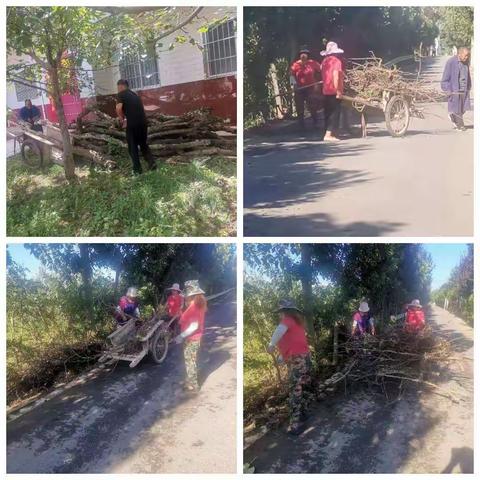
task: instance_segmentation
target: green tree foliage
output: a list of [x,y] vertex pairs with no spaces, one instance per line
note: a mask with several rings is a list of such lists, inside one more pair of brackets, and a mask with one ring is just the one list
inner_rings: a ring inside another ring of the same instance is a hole
[[469,244],[467,252],[453,270],[448,281],[437,290],[433,292],[432,297],[436,304],[442,307],[445,307],[445,299],[448,303],[448,310],[466,321],[473,326],[474,320],[474,246]]
[[210,295],[234,287],[236,283],[236,254],[234,245],[226,244],[83,244],[27,244],[26,248],[42,263],[39,274],[33,277],[7,254],[7,380],[9,401],[24,395],[30,390],[50,385],[65,368],[64,362],[73,362],[87,355],[93,345],[99,348],[107,335],[114,330],[113,308],[129,286],[139,287],[142,314],[148,316],[159,303],[165,301],[165,289],[175,282],[182,284],[187,280],[198,279],[203,289]]
[[361,300],[367,300],[376,319],[377,329],[381,329],[390,322],[390,315],[401,313],[405,304],[418,297],[426,304],[429,300],[433,264],[429,254],[418,244],[249,244],[244,247],[244,259],[246,266],[244,298],[244,375],[245,401],[251,405],[262,391],[273,385],[277,374],[272,359],[266,352],[265,348],[277,323],[277,316],[274,312],[279,300],[285,297],[292,298],[309,316],[309,340],[317,369],[331,356],[333,328],[337,324],[342,332],[348,332],[351,326],[351,318]]
[[[277,71],[284,76],[280,80],[281,88],[288,91],[285,66],[297,58],[299,48],[304,44],[310,48],[312,57],[317,60],[327,41],[336,41],[344,50],[347,58],[366,57],[372,53],[387,60],[412,53],[421,43],[425,46],[432,45],[439,32],[439,25],[453,24],[451,17],[467,17],[463,11],[465,7],[366,7],[245,7],[244,12],[244,117],[246,127],[257,124],[272,118],[275,105],[268,77],[271,64],[278,65]],[[473,8],[471,20],[465,19],[464,23],[457,22],[454,28],[457,35],[471,36],[473,28]]]
[[[75,168],[70,137],[62,99],[62,94],[73,92],[80,87],[90,84],[91,78],[82,66],[85,60],[95,70],[115,65],[122,51],[134,48],[141,52],[161,45],[161,39],[179,30],[181,32],[169,47],[173,50],[175,43],[184,43],[189,37],[182,34],[181,29],[198,15],[203,8],[199,7],[176,8],[172,7],[133,7],[129,8],[103,7],[21,6],[23,7],[7,7],[7,52],[15,61],[10,62],[7,69],[7,77],[9,81],[37,88],[48,94],[52,99],[57,114],[62,135],[65,175],[68,180],[75,180]],[[206,23],[215,21],[210,19]]]
[[463,7],[446,7],[441,9],[442,11],[440,22],[440,29],[442,41],[446,47],[450,48],[454,46],[458,48],[459,47],[465,46],[469,47],[473,42],[474,30],[474,26],[473,22],[474,18],[474,7],[461,6]]

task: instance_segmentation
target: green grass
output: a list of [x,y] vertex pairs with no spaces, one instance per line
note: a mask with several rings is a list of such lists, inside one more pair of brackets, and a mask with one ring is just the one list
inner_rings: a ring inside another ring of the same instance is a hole
[[235,236],[236,216],[236,163],[222,158],[211,159],[205,164],[195,161],[190,164],[170,165],[158,163],[158,170],[135,177],[131,175],[128,159],[123,159],[118,170],[109,172],[87,167],[78,168],[79,181],[76,185],[65,182],[62,166],[52,165],[43,170],[27,168],[17,157],[7,161],[7,235],[13,236]]

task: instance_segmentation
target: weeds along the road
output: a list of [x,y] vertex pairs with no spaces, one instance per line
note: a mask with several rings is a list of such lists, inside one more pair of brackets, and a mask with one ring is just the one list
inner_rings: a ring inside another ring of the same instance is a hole
[[18,158],[9,160],[7,166],[7,230],[9,236],[230,236],[235,234],[236,214],[236,162],[218,157],[204,163],[194,161],[190,164],[158,164],[158,170],[134,177],[129,173],[128,160],[122,159],[121,169],[111,172],[101,171],[87,167],[77,169],[79,180],[77,184],[68,184],[64,179],[62,166],[53,165],[43,170],[34,170],[23,165]]

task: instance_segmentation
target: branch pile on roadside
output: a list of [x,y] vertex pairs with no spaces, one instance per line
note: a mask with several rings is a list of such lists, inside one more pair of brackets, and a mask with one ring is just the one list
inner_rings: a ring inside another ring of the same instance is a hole
[[396,385],[400,394],[404,386],[415,383],[438,391],[439,387],[430,379],[438,365],[447,363],[454,360],[450,342],[428,328],[419,333],[411,333],[400,327],[394,327],[376,336],[352,337],[339,346],[339,354],[343,360],[343,365],[342,369],[329,378],[318,384],[317,393],[319,399],[323,399],[340,385],[364,385],[370,387],[378,387],[389,397],[389,385]]
[[[454,355],[452,342],[444,339],[428,327],[418,334],[406,332],[402,327],[393,327],[375,336],[351,337],[338,347],[340,369],[332,374],[334,366],[324,366],[322,370],[315,372],[310,392],[311,398],[315,397],[320,401],[325,400],[338,390],[346,395],[354,389],[361,388],[383,392],[389,401],[399,397],[408,385],[415,385],[419,388],[423,387],[435,393],[446,397],[455,402],[459,401],[452,393],[447,391],[435,382],[439,374],[439,368],[457,360]],[[245,423],[245,433],[251,431],[259,425],[266,424],[272,427],[277,426],[289,416],[287,403],[288,391],[285,384],[278,384],[274,394],[263,400],[262,406],[258,405],[256,411],[250,411]]]
[[[157,113],[148,113],[148,143],[153,154],[158,160],[174,163],[187,163],[196,158],[217,156],[228,157],[236,157],[236,127],[232,126],[226,121],[211,114],[210,109],[200,109],[178,116],[169,116]],[[74,145],[76,149],[84,149],[103,157],[105,162],[114,161],[114,152],[120,149],[127,151],[127,145],[125,137],[125,131],[119,127],[116,119],[90,106],[78,117],[75,131],[72,135]]]
[[382,99],[384,92],[391,92],[395,94],[402,95],[423,102],[434,102],[441,101],[445,96],[436,90],[430,83],[420,79],[414,78],[408,78],[411,76],[396,67],[385,67],[381,58],[373,56],[361,62],[351,62],[351,67],[346,70],[345,81],[346,94],[367,100],[378,99]]

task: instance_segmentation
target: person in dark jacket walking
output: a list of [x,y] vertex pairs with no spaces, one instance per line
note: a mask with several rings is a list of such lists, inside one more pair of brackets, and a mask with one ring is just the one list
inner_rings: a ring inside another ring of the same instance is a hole
[[462,47],[458,49],[457,54],[449,59],[446,63],[441,81],[441,89],[448,94],[448,111],[449,117],[455,130],[465,130],[463,118],[464,113],[471,108],[470,101],[470,92],[472,84],[469,66],[470,50],[466,47]]
[[128,145],[129,154],[132,160],[134,174],[142,174],[142,167],[140,161],[138,148],[139,148],[151,171],[157,167],[151,151],[147,144],[148,125],[143,103],[138,95],[129,89],[129,84],[127,80],[121,79],[117,83],[118,92],[116,110],[118,116],[123,126],[126,119],[126,137]]

